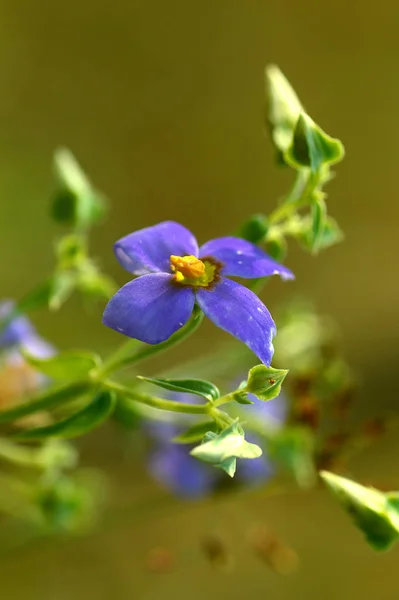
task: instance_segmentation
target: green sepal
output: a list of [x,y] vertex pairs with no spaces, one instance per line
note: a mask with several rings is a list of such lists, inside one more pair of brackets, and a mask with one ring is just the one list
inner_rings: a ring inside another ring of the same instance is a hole
[[323,470],[320,475],[324,482],[337,499],[346,512],[350,515],[356,527],[362,531],[373,550],[382,551],[388,550],[399,538],[399,515],[396,492],[384,493],[372,488],[363,486],[353,481]]
[[266,118],[270,129],[273,143],[279,153],[282,161],[284,152],[288,149],[292,141],[296,123],[301,112],[303,112],[303,108],[294,90],[289,82],[277,66],[273,65],[269,65],[266,69],[266,94],[268,101]]
[[220,393],[217,387],[212,383],[204,380],[194,379],[163,379],[138,376],[139,379],[165,389],[181,393],[188,393],[198,395],[205,398],[210,401],[214,401],[220,397]]
[[343,145],[339,140],[331,137],[322,130],[304,111],[300,115],[296,124],[293,138],[291,143],[284,156],[287,162],[296,169],[309,168],[313,174],[319,174],[323,166],[334,164],[341,161],[345,154]]
[[96,223],[103,218],[106,208],[105,197],[93,187],[85,174],[70,151],[64,148],[60,148],[55,152],[54,159],[54,164],[57,183],[57,189],[53,198],[51,211],[53,219],[59,223],[76,227],[84,230]]
[[52,424],[48,426],[21,431],[14,436],[15,439],[30,440],[50,437],[63,438],[65,439],[79,437],[98,427],[110,416],[114,408],[116,400],[114,392],[106,390],[98,393],[95,397],[93,401],[84,408],[65,419]]
[[89,391],[92,387],[93,383],[89,381],[84,381],[48,390],[36,398],[32,398],[30,401],[0,412],[0,423],[12,422],[31,414],[41,411],[48,411],[57,408],[77,399]]
[[193,443],[202,440],[207,432],[216,433],[217,429],[217,424],[213,421],[206,421],[204,422],[198,423],[189,428],[184,432],[177,436],[172,439],[173,443],[188,444]]
[[202,444],[194,448],[189,454],[203,461],[211,464],[222,469],[233,478],[235,471],[235,458],[251,459],[260,457],[263,454],[261,448],[255,444],[248,443],[244,437],[244,432],[236,420],[235,422],[219,434],[209,432],[204,436]]
[[233,394],[234,398],[234,401],[242,405],[249,405],[254,404],[254,402],[248,398],[248,392],[244,390],[239,390],[241,391],[237,391]]
[[101,358],[97,355],[89,351],[68,351],[62,352],[52,357],[44,359],[33,356],[26,351],[22,350],[23,355],[28,364],[29,364],[42,373],[53,379],[69,380],[72,379],[81,379],[88,375],[91,370],[101,365]]
[[258,365],[250,369],[245,390],[250,393],[254,394],[258,399],[266,401],[270,400],[278,396],[281,390],[281,386],[288,372],[288,370],[275,369],[264,365]]
[[311,247],[313,252],[317,252],[320,247],[320,241],[322,237],[324,231],[327,214],[327,210],[325,202],[323,198],[316,199],[311,208],[312,212]]
[[244,239],[256,244],[262,241],[266,237],[269,227],[267,219],[264,215],[260,214],[256,214],[251,216],[248,220],[244,222],[237,232],[237,236]]

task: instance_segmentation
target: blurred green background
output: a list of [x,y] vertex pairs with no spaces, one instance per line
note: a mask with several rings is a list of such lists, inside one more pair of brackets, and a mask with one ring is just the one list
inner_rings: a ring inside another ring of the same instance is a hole
[[[71,0],[67,2],[0,0],[0,210],[1,296],[18,297],[49,272],[53,262],[51,247],[56,235],[48,217],[48,199],[52,189],[51,155],[56,146],[69,146],[97,186],[111,198],[113,210],[108,225],[94,232],[93,249],[106,267],[122,284],[127,278],[112,256],[112,243],[118,236],[167,218],[179,220],[196,232],[200,241],[233,231],[249,212],[270,211],[278,197],[289,188],[290,174],[273,166],[273,151],[263,131],[263,70],[266,63],[276,62],[289,78],[310,114],[328,133],[344,140],[348,155],[330,186],[330,213],[337,218],[347,236],[346,242],[313,259],[292,246],[288,261],[298,279],[287,285],[274,280],[264,297],[271,309],[294,293],[312,297],[319,312],[333,315],[341,328],[346,357],[363,379],[360,409],[365,415],[396,407],[399,322],[399,285],[397,276],[399,125],[399,4],[395,1],[318,3],[313,0],[244,0],[191,1],[175,0]],[[84,460],[112,471],[113,515],[90,537],[61,543],[41,542],[3,554],[0,563],[1,598],[37,600],[153,600],[175,598],[237,600],[247,596],[255,598],[347,600],[353,598],[392,600],[398,599],[396,570],[399,548],[380,556],[373,554],[332,499],[322,491],[267,499],[257,494],[182,505],[150,483],[143,466],[110,431],[102,430],[82,445]],[[71,302],[59,315],[38,314],[36,322],[43,334],[61,347],[90,345],[107,350],[121,340],[100,325],[100,311],[87,318],[78,302]],[[300,554],[301,568],[295,575],[280,578],[255,557],[247,542],[248,529],[257,523],[270,524]],[[352,463],[354,477],[399,489],[399,446],[394,432]],[[201,537],[215,530],[225,536],[237,562],[230,575],[213,570],[201,551]],[[155,546],[167,546],[176,556],[176,566],[167,574],[154,574],[146,568],[146,553]],[[206,324],[192,343],[169,358],[174,361],[226,335]]]

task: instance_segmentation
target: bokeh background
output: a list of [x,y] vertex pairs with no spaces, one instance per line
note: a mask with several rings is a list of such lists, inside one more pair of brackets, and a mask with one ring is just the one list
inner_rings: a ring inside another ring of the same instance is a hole
[[[52,269],[51,245],[57,235],[48,218],[48,201],[52,188],[51,158],[55,146],[69,146],[98,187],[112,199],[113,210],[108,224],[95,232],[92,249],[121,284],[127,277],[114,261],[111,244],[119,236],[166,218],[177,219],[193,229],[201,240],[231,232],[249,212],[269,211],[290,184],[289,174],[274,167],[273,152],[263,130],[263,70],[266,63],[276,62],[290,79],[311,116],[329,133],[344,140],[347,156],[330,188],[329,212],[338,219],[347,236],[346,242],[313,259],[292,246],[288,262],[298,277],[294,284],[270,284],[264,299],[272,309],[293,293],[312,297],[319,312],[332,315],[341,328],[345,355],[362,380],[359,410],[364,414],[396,409],[398,393],[399,284],[397,267],[399,130],[399,5],[396,1],[319,3],[312,0],[219,0],[213,1],[149,0],[69,0],[63,3],[46,0],[0,0],[0,216],[1,296],[18,297]],[[374,555],[332,499],[322,491],[267,499],[259,495],[230,496],[196,503],[179,503],[149,481],[143,465],[112,432],[101,430],[83,445],[83,460],[111,472],[113,511],[97,532],[76,541],[30,543],[0,555],[1,598],[37,600],[153,600],[175,598],[238,600],[244,598],[348,600],[354,598],[392,600],[398,599],[396,570],[399,548],[385,555]],[[100,324],[98,311],[88,317],[74,300],[57,315],[37,314],[36,322],[42,333],[61,347],[91,345],[107,351],[120,341]],[[279,577],[254,556],[247,543],[248,530],[257,523],[268,523],[300,553],[301,569],[289,577]],[[394,431],[352,463],[355,477],[399,489],[398,440]],[[237,563],[229,575],[213,569],[200,550],[200,538],[213,530],[225,536]],[[175,567],[166,574],[153,574],[145,563],[149,549],[164,545],[175,554]],[[224,336],[207,324],[183,352],[185,356]],[[170,360],[179,361],[179,351]]]

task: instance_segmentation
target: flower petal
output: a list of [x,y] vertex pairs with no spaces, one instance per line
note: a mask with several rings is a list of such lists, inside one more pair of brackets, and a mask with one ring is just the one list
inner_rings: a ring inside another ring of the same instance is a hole
[[151,455],[149,462],[149,470],[156,479],[179,496],[190,498],[194,498],[204,496],[210,492],[216,482],[218,475],[217,471],[202,463],[191,456],[186,446],[171,443],[162,445]]
[[160,273],[142,276],[126,284],[115,294],[106,307],[103,317],[103,324],[125,335],[150,344],[157,344],[167,339],[187,322],[192,312],[194,305],[194,291],[188,287],[179,286],[172,284],[172,275]]
[[115,243],[114,250],[117,259],[126,270],[137,275],[141,275],[153,272],[165,272],[170,273],[170,255],[180,256],[191,255],[198,256],[198,245],[196,239],[190,231],[175,221],[166,221],[157,225],[145,228],[125,236]]
[[286,267],[278,263],[271,258],[260,248],[248,241],[237,237],[229,237],[217,238],[206,243],[200,248],[199,257],[212,256],[224,264],[223,274],[228,275],[246,278],[254,278],[275,275],[279,275],[285,280],[294,278],[293,273]]
[[224,279],[212,289],[198,289],[197,294],[197,300],[200,307],[206,315],[218,326],[244,342],[259,358],[263,363],[269,366],[274,352],[272,339],[276,332],[275,324],[268,310],[255,294],[243,286],[231,280]]

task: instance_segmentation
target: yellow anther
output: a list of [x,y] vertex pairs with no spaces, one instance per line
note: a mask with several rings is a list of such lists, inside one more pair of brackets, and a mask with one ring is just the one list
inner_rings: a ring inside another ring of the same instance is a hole
[[203,262],[195,256],[191,255],[186,256],[182,257],[173,255],[170,256],[171,269],[175,274],[176,281],[181,281],[185,278],[198,278],[205,274],[205,266]]

